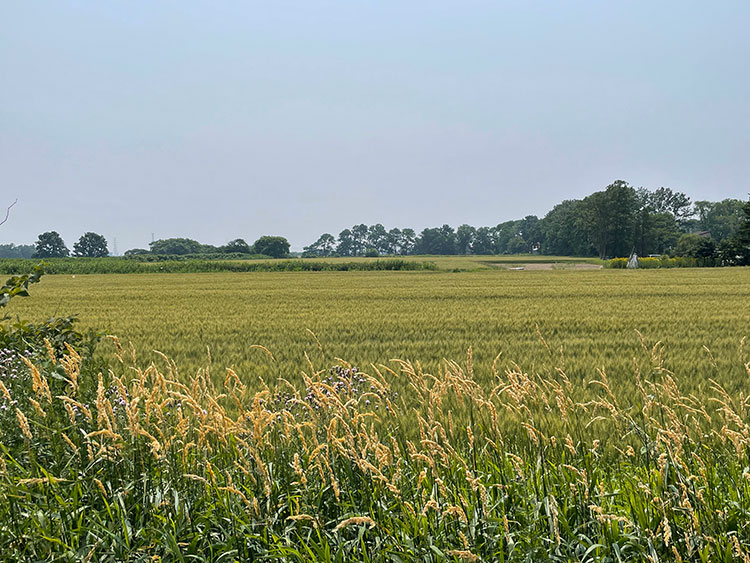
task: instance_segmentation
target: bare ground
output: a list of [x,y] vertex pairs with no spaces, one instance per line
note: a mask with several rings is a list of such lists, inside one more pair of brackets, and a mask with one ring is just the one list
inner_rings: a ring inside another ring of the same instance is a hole
[[493,266],[506,269],[541,270],[555,270],[559,269],[582,270],[593,270],[602,269],[602,265],[586,263],[555,263],[551,262],[547,263],[541,262],[533,262],[535,263],[519,264],[505,264],[499,263],[493,264]]

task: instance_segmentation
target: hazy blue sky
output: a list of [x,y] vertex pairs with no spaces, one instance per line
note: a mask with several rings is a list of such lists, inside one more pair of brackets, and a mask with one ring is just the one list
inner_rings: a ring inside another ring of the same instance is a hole
[[529,214],[543,215],[560,200],[585,196],[619,178],[649,189],[667,185],[698,199],[746,198],[750,187],[750,1],[657,1],[417,1],[401,0],[148,2],[108,0],[104,2],[5,2],[0,11],[0,204],[19,198],[10,221],[0,228],[0,242],[32,243],[41,231],[58,230],[70,247],[84,231],[94,230],[117,242],[119,251],[147,245],[151,237],[187,236],[215,245],[240,236],[251,242],[261,234],[284,234],[298,250],[326,230],[334,234],[358,222],[420,228],[443,224],[492,225]]

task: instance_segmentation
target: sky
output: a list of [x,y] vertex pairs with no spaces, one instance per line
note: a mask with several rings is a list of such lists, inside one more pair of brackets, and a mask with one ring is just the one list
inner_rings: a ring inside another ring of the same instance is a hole
[[621,178],[636,187],[671,187],[697,200],[746,199],[750,190],[750,33],[750,1],[659,1],[409,0],[124,1],[5,2],[0,10],[0,208],[19,200],[0,232],[0,243],[33,243],[41,231],[58,230],[70,248],[84,231],[101,232],[118,251],[147,246],[151,238],[186,237],[217,245],[239,237],[251,242],[265,234],[285,236],[297,251],[325,232],[335,234],[357,222],[420,229],[441,224],[487,226],[533,214],[542,216],[563,199],[581,198]]

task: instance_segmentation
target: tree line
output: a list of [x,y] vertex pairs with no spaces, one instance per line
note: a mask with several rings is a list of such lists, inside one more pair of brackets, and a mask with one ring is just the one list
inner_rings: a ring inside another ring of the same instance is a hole
[[[289,257],[290,245],[286,238],[277,236],[262,236],[251,245],[241,238],[235,239],[222,246],[206,245],[192,239],[184,238],[176,238],[162,239],[151,242],[148,249],[131,249],[124,253],[126,257],[153,256],[177,256],[196,255],[203,256],[226,255],[259,255],[277,258]],[[0,245],[0,258],[46,258],[79,257],[96,258],[110,256],[107,241],[103,235],[92,232],[85,232],[74,245],[71,253],[58,231],[49,231],[39,235],[35,245],[20,245],[10,244]]]
[[85,232],[73,246],[73,253],[68,249],[64,241],[57,231],[50,231],[40,234],[34,245],[0,245],[0,258],[49,258],[74,256],[75,257],[107,257],[109,253],[105,236],[92,232]]
[[[600,258],[628,256],[633,251],[642,256],[666,254],[696,258],[705,264],[750,264],[750,203],[735,199],[693,202],[684,193],[663,187],[653,190],[632,187],[626,182],[620,180],[580,200],[566,200],[558,204],[542,218],[533,215],[487,227],[475,227],[464,224],[455,229],[448,224],[424,229],[418,234],[411,228],[393,228],[388,230],[381,224],[370,225],[360,224],[341,231],[337,238],[326,232],[302,251],[304,257],[438,255],[470,254],[481,255],[535,253],[564,256],[596,256]],[[132,249],[125,252],[126,257],[145,259],[172,256],[211,258],[263,256],[281,258],[289,256],[290,246],[286,238],[278,236],[262,236],[251,245],[240,237],[220,246],[207,245],[188,238],[161,239],[150,243],[149,249]],[[35,245],[0,245],[0,258],[104,257],[109,255],[106,238],[94,232],[85,232],[70,251],[57,231],[49,231],[39,235]]]
[[534,253],[565,256],[597,256],[602,259],[615,256],[627,256],[634,251],[639,255],[671,254],[691,257],[721,256],[728,263],[738,263],[738,256],[744,256],[740,234],[750,220],[750,204],[736,199],[727,199],[718,202],[702,201],[693,202],[684,193],[663,187],[653,190],[634,187],[619,179],[605,188],[579,200],[566,200],[558,204],[542,218],[532,215],[516,220],[507,221],[492,227],[475,227],[464,224],[455,229],[449,225],[424,229],[418,234],[411,228],[387,230],[382,224],[370,225],[360,224],[344,230],[336,237],[329,233],[322,234],[315,242],[304,248],[304,257],[434,254],[475,254],[480,255]]
[[199,255],[259,255],[277,258],[284,258],[290,255],[290,244],[285,237],[265,235],[259,238],[251,245],[241,238],[234,239],[224,245],[218,246],[203,244],[195,240],[187,238],[173,238],[157,240],[150,243],[148,250],[136,248],[124,252],[125,256],[161,255],[170,256]]

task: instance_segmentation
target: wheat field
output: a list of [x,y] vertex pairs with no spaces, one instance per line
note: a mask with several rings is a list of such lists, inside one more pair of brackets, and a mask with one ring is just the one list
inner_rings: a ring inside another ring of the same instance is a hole
[[[46,276],[27,300],[16,300],[9,313],[40,320],[54,314],[80,314],[81,326],[100,328],[135,346],[145,361],[157,357],[150,351],[159,350],[171,357],[187,376],[204,364],[208,351],[221,368],[233,366],[247,380],[296,377],[309,358],[317,367],[326,367],[339,358],[363,367],[399,358],[421,362],[427,369],[436,370],[441,360],[463,358],[471,346],[478,379],[489,378],[492,361],[501,353],[501,362],[514,362],[527,370],[544,370],[562,366],[576,382],[594,374],[597,368],[607,368],[614,381],[629,379],[633,359],[641,349],[641,336],[648,348],[660,340],[665,346],[666,367],[682,375],[690,391],[702,389],[710,375],[731,386],[742,375],[736,371],[739,341],[750,332],[750,272],[746,269],[687,269],[626,272],[607,270],[583,271],[377,272],[318,272]],[[253,345],[265,346],[275,356],[275,363]]]

